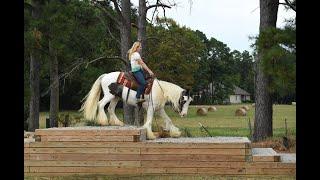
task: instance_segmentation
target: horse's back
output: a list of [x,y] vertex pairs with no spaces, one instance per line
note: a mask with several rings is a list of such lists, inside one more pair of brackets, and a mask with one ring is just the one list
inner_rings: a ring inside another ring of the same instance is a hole
[[112,72],[103,74],[103,76],[101,80],[101,83],[107,85],[112,84],[110,83],[116,82],[118,77],[120,73],[119,71],[115,72]]

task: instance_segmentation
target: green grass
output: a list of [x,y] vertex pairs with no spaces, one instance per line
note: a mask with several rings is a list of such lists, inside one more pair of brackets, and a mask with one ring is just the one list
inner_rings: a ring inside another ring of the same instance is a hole
[[[238,104],[236,105],[216,105],[218,111],[214,112],[208,112],[207,116],[198,116],[196,113],[197,109],[195,106],[191,106],[186,117],[182,118],[176,113],[172,109],[170,106],[165,107],[166,111],[168,115],[172,120],[175,125],[183,130],[187,129],[188,132],[194,137],[204,136],[208,136],[208,134],[200,129],[199,122],[207,128],[212,135],[217,136],[249,136],[249,132],[248,121],[250,119],[253,129],[254,117],[254,108],[249,104]],[[287,118],[288,135],[295,138],[296,130],[296,106],[288,105],[273,105],[273,131],[274,137],[282,137],[285,133],[285,124],[284,119]],[[250,109],[246,116],[239,117],[234,115],[236,109],[244,105],[248,105]],[[77,111],[63,111],[58,115],[62,116],[69,113],[70,118],[76,117],[80,118],[81,114]],[[155,130],[160,126],[164,126],[163,120],[156,114],[154,121],[153,126]],[[40,112],[40,128],[45,128],[45,118],[49,116],[48,112]],[[119,119],[123,121],[123,113],[122,109],[116,109],[116,113]],[[81,121],[85,121],[82,118]]]

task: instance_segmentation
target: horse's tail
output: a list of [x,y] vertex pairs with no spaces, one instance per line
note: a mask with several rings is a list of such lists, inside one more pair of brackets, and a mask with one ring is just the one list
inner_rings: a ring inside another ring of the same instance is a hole
[[101,89],[101,78],[105,75],[101,75],[94,83],[90,91],[89,92],[82,100],[82,101],[86,100],[85,101],[82,105],[79,111],[82,112],[83,112],[84,118],[88,120],[94,120],[96,117],[98,106],[98,102],[100,97]]

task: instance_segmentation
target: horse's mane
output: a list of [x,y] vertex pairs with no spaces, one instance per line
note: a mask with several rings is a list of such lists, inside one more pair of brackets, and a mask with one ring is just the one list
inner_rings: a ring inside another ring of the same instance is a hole
[[[155,84],[156,84],[158,93],[163,94],[164,94],[164,102],[162,103],[171,102],[173,105],[174,109],[178,110],[179,108],[179,100],[181,93],[184,89],[175,84],[168,82],[160,80],[155,79],[154,85]],[[160,84],[160,88],[159,86]],[[163,89],[163,93],[162,91]]]

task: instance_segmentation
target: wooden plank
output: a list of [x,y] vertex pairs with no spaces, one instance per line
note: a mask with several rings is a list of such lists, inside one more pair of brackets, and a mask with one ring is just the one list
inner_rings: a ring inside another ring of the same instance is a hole
[[171,167],[182,168],[188,168],[195,167],[193,168],[206,167],[235,167],[235,166],[239,167],[243,167],[245,166],[245,162],[241,163],[243,164],[238,164],[238,162],[225,162],[203,161],[141,161],[141,166],[144,167],[158,167],[167,168]]
[[24,154],[26,154],[30,153],[30,148],[24,148]]
[[143,154],[145,155],[141,155],[140,158],[142,160],[147,160],[174,161],[184,161],[182,160],[189,161],[245,161],[245,156],[241,156],[225,155],[207,155],[195,154],[185,155],[179,154],[181,155],[169,154],[159,154],[155,155],[151,154]]
[[154,148],[141,148],[141,154],[206,154],[225,155],[245,155],[250,151],[246,151],[246,149],[185,149],[167,148],[160,148],[162,149]]
[[113,161],[120,160],[125,160],[123,161],[129,160],[127,161],[134,160],[140,160],[140,155],[136,154],[125,154],[127,155],[121,154],[122,155],[114,154],[95,154],[97,153],[88,154],[78,153],[74,154],[70,154],[66,153],[68,154],[30,154],[30,160],[64,160],[69,161],[73,160],[86,161],[100,161],[111,160],[109,161],[115,160]]
[[245,165],[246,168],[296,168],[296,163],[291,163],[275,162],[246,162]]
[[162,174],[160,175],[169,174],[197,174],[197,168],[155,168],[149,167],[145,167],[141,169],[143,170],[142,174]]
[[226,161],[239,162],[243,162],[247,159],[246,158],[245,156],[239,156],[217,155],[166,155],[168,154],[160,155],[162,154],[156,155],[150,155],[128,154],[120,154],[122,155],[114,154],[98,154],[94,153],[90,154],[78,153],[70,154],[72,153],[67,153],[65,154],[30,154],[30,160],[72,160],[87,161],[85,160],[100,161],[108,160],[112,161],[121,160],[127,161],[125,160],[148,160],[179,161],[177,160],[184,161],[182,160],[191,161]]
[[[52,172],[30,172],[28,173],[24,173],[24,177],[46,177],[47,179],[51,177],[59,177],[59,179],[61,179],[60,177],[65,177],[65,179],[73,179],[77,177],[78,177],[81,179],[89,179],[93,177],[97,179],[100,179],[96,177],[98,176],[102,176],[102,179],[109,179],[105,176],[111,176],[110,179],[114,179],[114,174],[108,174],[104,172],[94,172],[96,173],[80,172],[75,173],[73,172]],[[134,177],[141,174],[139,173],[131,173],[133,174],[127,173],[129,174],[124,174],[129,177],[132,176]],[[66,176],[70,176],[71,177],[66,177]]]
[[159,148],[178,148],[176,149],[183,148],[181,149],[190,148],[202,148],[206,149],[210,148],[217,149],[245,149],[243,148],[249,149],[247,144],[243,143],[189,143],[178,144],[176,142],[175,144],[171,143],[159,143],[139,142],[35,142],[30,144],[30,147],[138,147]]
[[252,157],[252,161],[257,162],[280,162],[280,157],[279,155],[269,156],[262,156],[258,155],[260,156],[253,155]]
[[30,146],[30,142],[24,142],[24,148],[29,148]]
[[142,146],[141,142],[107,142],[103,141],[105,142],[37,142],[30,144],[30,147],[41,147],[39,148],[46,147],[61,147],[65,148],[72,147],[81,147],[79,148],[86,147],[90,148],[93,147],[132,147],[136,147],[138,148]]
[[192,161],[180,160],[178,161],[141,161],[141,166],[144,167],[182,167],[199,167],[197,168],[204,167],[218,167],[247,168],[296,168],[296,165],[293,163],[270,162],[228,162],[201,161]]
[[24,172],[30,172],[30,167],[28,166],[24,166]]
[[133,167],[131,168],[127,168],[107,167],[30,167],[30,172],[47,172],[54,173],[52,172],[63,173],[67,172],[70,173],[96,173],[115,174],[138,174],[142,171],[140,170],[142,169]]
[[103,141],[116,142],[133,142],[137,139],[133,136],[41,136],[41,142],[49,141],[47,142],[54,141],[62,141],[66,142],[73,141],[94,141],[99,142]]
[[28,160],[30,161],[25,161],[24,164],[26,166],[43,166],[41,167],[50,166],[52,167],[57,166],[73,166],[84,167],[88,166],[103,167],[122,167],[120,168],[127,167],[141,167],[141,165],[140,161],[60,161],[62,160],[56,161],[49,161],[43,160],[45,161],[39,160]]
[[46,136],[121,136],[125,135],[126,136],[137,135],[141,135],[145,134],[146,130],[144,129],[114,129],[108,128],[104,129],[102,128],[82,129],[74,129],[60,128],[57,128],[53,129],[36,129],[35,131],[35,135]]
[[165,174],[166,173],[166,169],[164,168],[153,168],[149,167],[151,168],[144,168],[146,167],[142,168],[142,174]]
[[29,148],[30,150],[29,149],[30,154],[41,153],[53,154],[62,153],[72,153],[72,154],[76,153],[93,154],[91,153],[98,154],[140,154],[140,149],[138,148],[126,148],[119,147],[115,148]]
[[291,175],[295,176],[296,174],[296,168],[246,168],[246,174],[263,175]]
[[[80,178],[86,178],[90,177],[103,176],[103,178],[107,178],[108,174],[102,172],[90,173],[60,173],[51,173],[40,172],[36,173],[24,173],[25,178],[26,177],[66,177],[66,179],[71,179],[65,176],[72,176],[76,175]],[[165,173],[165,169],[163,169],[149,168],[144,170],[142,174],[127,174],[125,175],[131,177],[129,176],[135,177],[137,176],[150,174],[163,177],[163,179],[169,179],[171,178],[169,177],[176,174],[167,174]],[[221,178],[223,179],[227,179],[229,175],[230,179],[260,179],[259,177],[260,175],[237,174],[235,178],[235,176],[231,174],[227,175],[222,174]],[[297,175],[295,174],[287,174],[285,175],[261,175],[263,179],[288,179],[288,175],[290,177],[294,177]],[[195,175],[196,176],[202,175],[206,176],[211,174],[205,173],[199,173],[195,174],[183,174],[183,177],[187,179],[193,179]],[[112,179],[115,177],[109,177]],[[180,175],[182,174],[177,174],[175,175]],[[170,176],[168,177],[166,177],[166,175]],[[158,173],[155,171],[159,171]]]
[[248,148],[248,145],[245,143],[144,143],[142,147],[151,148],[166,148],[183,149],[187,149],[185,148],[192,149],[244,149]]
[[224,167],[220,168],[214,167],[216,168],[143,168],[143,174],[151,174],[149,173],[156,174],[160,173],[167,174],[190,174],[217,175],[246,175],[246,169],[242,167],[236,168],[232,168]]
[[29,160],[30,158],[30,154],[24,154],[24,160]]
[[198,172],[198,168],[165,168],[166,170],[166,174],[196,174]]
[[246,169],[243,167],[237,167],[235,168],[231,167],[217,167],[213,168],[197,168],[197,173],[201,174],[216,175],[242,175],[246,174]]
[[251,149],[245,149],[245,152],[246,156],[252,156],[252,152]]

